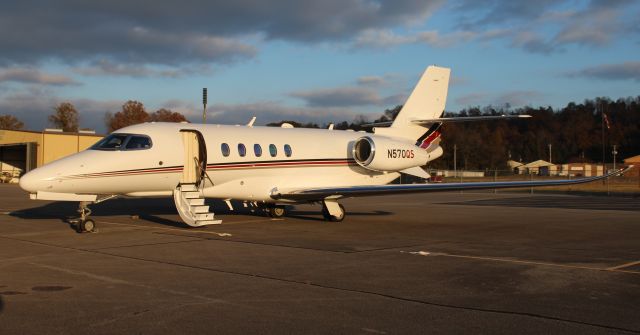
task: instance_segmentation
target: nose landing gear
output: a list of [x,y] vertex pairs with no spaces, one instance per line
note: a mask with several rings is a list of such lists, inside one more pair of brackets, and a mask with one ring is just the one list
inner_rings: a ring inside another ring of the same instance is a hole
[[79,217],[75,219],[69,220],[69,223],[75,225],[76,231],[79,233],[95,232],[96,225],[94,220],[88,218],[92,211],[91,211],[88,206],[91,203],[86,201],[80,201],[78,209]]
[[87,201],[83,201],[79,202],[78,213],[81,215],[77,218],[68,220],[69,223],[75,226],[76,231],[79,233],[97,232],[96,228],[96,224],[94,220],[90,219],[89,217],[92,212],[87,205],[92,204],[96,204],[108,200],[113,199],[118,197],[118,195],[108,195],[91,202]]

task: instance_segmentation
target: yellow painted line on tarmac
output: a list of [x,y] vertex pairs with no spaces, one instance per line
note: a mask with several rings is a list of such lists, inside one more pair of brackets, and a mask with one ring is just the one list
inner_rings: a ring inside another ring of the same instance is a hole
[[[520,264],[543,266],[550,266],[564,268],[601,271],[612,272],[619,272],[636,274],[640,274],[640,271],[621,270],[624,267],[635,265],[630,263],[622,264],[626,266],[621,266],[610,268],[604,268],[574,265],[561,264],[545,262],[530,261],[522,260],[491,257],[479,256],[463,255],[424,251],[410,252],[400,251],[403,253],[408,253],[423,256],[438,256],[458,258],[500,262]],[[640,261],[634,263],[640,264]]]
[[612,271],[621,269],[634,266],[636,265],[640,265],[640,261],[634,261],[636,262],[631,262],[608,268],[606,269]]

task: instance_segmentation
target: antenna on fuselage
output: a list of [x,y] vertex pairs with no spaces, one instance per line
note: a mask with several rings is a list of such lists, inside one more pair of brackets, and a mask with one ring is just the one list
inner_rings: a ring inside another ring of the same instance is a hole
[[207,88],[203,88],[202,94],[203,100],[203,123],[206,123],[206,115],[207,97]]

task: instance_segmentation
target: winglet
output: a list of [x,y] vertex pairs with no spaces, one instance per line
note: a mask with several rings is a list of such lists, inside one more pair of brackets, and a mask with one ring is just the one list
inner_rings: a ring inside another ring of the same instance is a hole
[[247,125],[249,127],[253,127],[253,125],[256,120],[256,116],[253,116],[252,118]]
[[621,176],[625,173],[629,171],[635,167],[634,165],[630,165],[625,168],[621,169],[620,169],[616,172],[614,172],[615,176]]

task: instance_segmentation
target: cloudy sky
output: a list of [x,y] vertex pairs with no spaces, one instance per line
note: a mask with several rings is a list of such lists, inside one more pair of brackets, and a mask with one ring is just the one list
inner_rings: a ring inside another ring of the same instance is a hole
[[501,0],[331,0],[315,1],[203,0],[159,1],[0,0],[0,114],[12,114],[24,121],[29,129],[42,130],[54,106],[61,101],[72,101],[81,113],[81,126],[104,131],[104,112],[116,112],[126,100],[139,100],[152,112],[162,107],[181,112],[194,122],[202,118],[201,89],[209,87],[209,121],[219,123],[245,123],[255,114],[259,124],[286,119],[317,122],[350,121],[359,114],[374,119],[385,109],[402,103],[427,65],[434,64],[453,68],[447,110],[454,112],[469,106],[492,104],[565,106],[568,101],[579,101],[597,96],[622,97],[640,95],[640,2],[629,0],[547,0],[525,1]]

